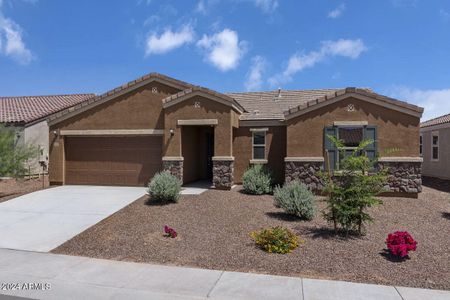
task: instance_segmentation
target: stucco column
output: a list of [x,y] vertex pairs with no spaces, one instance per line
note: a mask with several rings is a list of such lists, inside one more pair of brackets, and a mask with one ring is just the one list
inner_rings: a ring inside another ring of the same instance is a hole
[[234,157],[228,156],[215,156],[212,158],[213,164],[213,184],[215,188],[220,189],[230,189],[234,184]]

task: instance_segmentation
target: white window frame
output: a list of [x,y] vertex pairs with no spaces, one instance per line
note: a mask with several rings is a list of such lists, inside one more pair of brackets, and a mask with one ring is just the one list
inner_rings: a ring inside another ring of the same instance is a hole
[[[266,161],[267,154],[266,150],[267,140],[267,130],[263,129],[259,130],[257,129],[253,129],[252,131],[251,129],[252,135],[252,161],[256,161],[254,162],[261,161]],[[254,155],[254,148],[257,147],[263,147],[264,149],[264,158],[255,158]],[[260,133],[264,134],[264,144],[254,144],[254,141],[255,133],[262,134]]]
[[[439,161],[440,154],[439,151],[439,145],[440,141],[439,136],[439,131],[432,131],[431,134],[431,157],[430,155],[431,161],[435,162]],[[437,148],[437,153],[438,155],[436,160],[433,156],[433,152],[434,148]],[[437,137],[437,143],[435,146],[433,139],[435,137]]]
[[423,134],[420,134],[419,141],[419,156],[422,157],[423,157]]

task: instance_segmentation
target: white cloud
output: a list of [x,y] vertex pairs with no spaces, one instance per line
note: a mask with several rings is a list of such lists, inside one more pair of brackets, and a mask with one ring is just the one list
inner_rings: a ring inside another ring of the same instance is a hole
[[277,0],[253,0],[254,4],[264,12],[267,13],[271,13],[273,12],[277,9],[279,5],[279,1]]
[[[24,42],[22,37],[23,31],[21,27],[12,20],[3,16],[2,12],[0,12],[0,54],[10,57],[19,63],[24,65],[28,64],[33,60],[33,56],[30,50],[26,46]],[[2,2],[0,2],[1,7]]]
[[200,0],[197,4],[195,10],[195,11],[199,13],[206,14],[206,5],[205,0]]
[[450,19],[450,12],[447,11],[443,9],[440,9],[439,13],[441,17],[444,21],[449,21]]
[[334,19],[339,18],[343,14],[346,9],[346,5],[344,4],[340,4],[338,7],[328,13],[328,18],[330,18]]
[[261,56],[256,56],[252,58],[252,64],[249,71],[246,76],[245,87],[247,91],[252,91],[259,90],[262,88],[263,82],[263,75],[265,71],[267,64],[266,59]]
[[415,104],[424,108],[424,112],[422,117],[422,121],[428,120],[448,113],[450,112],[450,88],[446,89],[419,89],[402,86],[397,86],[388,90],[386,93],[388,96],[406,101]]
[[310,68],[330,57],[340,56],[352,59],[358,58],[361,54],[367,50],[367,48],[361,39],[352,40],[348,39],[341,39],[334,41],[323,41],[321,48],[317,51],[312,51],[306,54],[298,53],[291,56],[285,69],[281,74],[277,74],[269,79],[269,83],[273,86],[292,81],[292,76],[305,69]]
[[155,54],[161,54],[165,53],[189,43],[193,42],[195,36],[195,32],[190,24],[182,26],[178,31],[173,31],[169,28],[159,35],[155,33],[153,33],[147,37],[146,46],[146,55]]
[[205,51],[206,55],[206,60],[222,71],[227,71],[236,68],[238,65],[240,60],[246,51],[246,42],[240,41],[237,32],[227,28],[211,36],[203,35],[202,39],[197,42],[197,46]]

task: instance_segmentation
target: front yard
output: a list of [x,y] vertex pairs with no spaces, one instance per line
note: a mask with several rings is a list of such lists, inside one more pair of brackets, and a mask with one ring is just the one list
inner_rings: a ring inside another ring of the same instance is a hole
[[[346,239],[334,236],[319,212],[312,221],[301,221],[273,206],[273,196],[253,196],[242,194],[239,187],[231,191],[210,190],[198,196],[182,196],[179,203],[166,205],[146,204],[147,197],[143,197],[52,251],[56,253],[140,262],[145,262],[215,269],[318,278],[450,290],[450,197],[448,193],[425,187],[418,199],[398,198],[382,198],[384,204],[370,209],[375,222],[368,226],[366,236]],[[281,225],[291,229],[306,242],[289,254],[269,254],[256,247],[249,234],[252,230]],[[394,262],[384,253],[386,234],[398,230],[408,230],[418,242],[417,251],[411,253],[411,259],[401,262]],[[163,237],[164,224],[173,227],[178,233],[178,237],[174,239]],[[324,207],[324,203],[318,197],[315,202],[320,209]]]
[[0,180],[0,202],[3,202],[25,194],[40,190],[49,186],[48,177],[49,176],[45,176],[43,180],[43,177],[27,179],[29,178],[17,179],[6,179]]

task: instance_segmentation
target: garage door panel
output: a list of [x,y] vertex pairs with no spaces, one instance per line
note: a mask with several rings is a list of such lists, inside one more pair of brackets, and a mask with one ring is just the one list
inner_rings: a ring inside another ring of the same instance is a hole
[[147,137],[67,137],[65,142],[66,156],[66,184],[81,184],[114,185],[143,186],[147,184],[150,178],[161,169],[162,137]]

